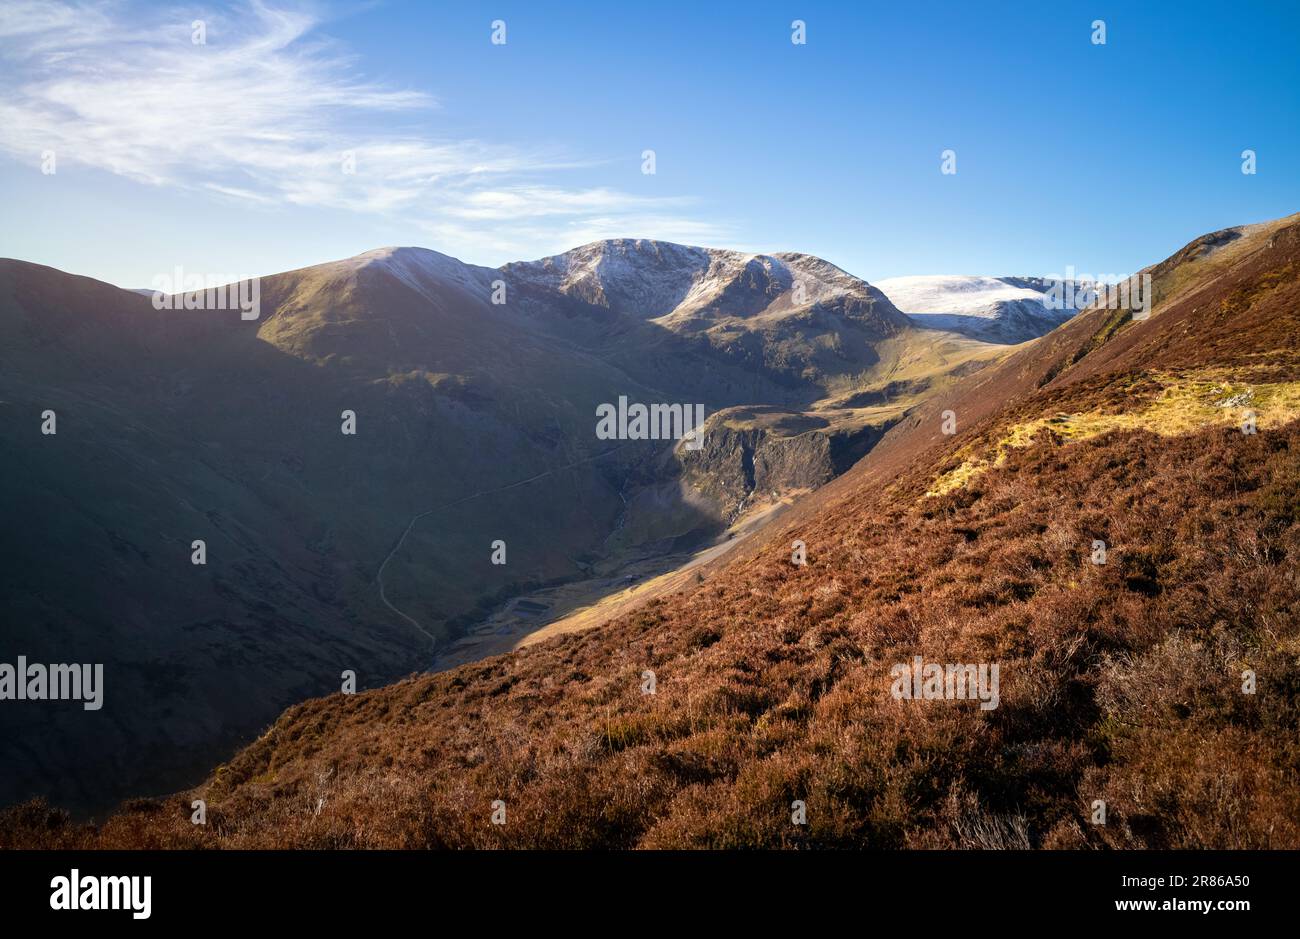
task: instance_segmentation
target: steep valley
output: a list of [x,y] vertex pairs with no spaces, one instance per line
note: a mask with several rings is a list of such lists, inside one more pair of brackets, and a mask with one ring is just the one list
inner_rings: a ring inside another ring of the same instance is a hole
[[[0,845],[15,847],[882,847],[1293,848],[1300,846],[1300,633],[1300,392],[1300,216],[1206,235],[1150,269],[1157,300],[1149,318],[1090,308],[1033,342],[999,347],[914,327],[887,301],[800,256],[754,258],[621,241],[526,266],[527,315],[492,330],[519,329],[509,370],[487,372],[459,306],[424,284],[426,303],[346,326],[373,355],[448,374],[465,399],[447,402],[428,378],[375,377],[358,353],[331,359],[324,335],[350,319],[323,312],[276,340],[311,355],[292,374],[346,376],[345,393],[316,386],[283,404],[309,414],[320,397],[324,431],[353,395],[381,428],[365,453],[273,428],[321,457],[295,466],[274,439],[183,447],[174,420],[123,405],[100,447],[142,471],[149,493],[101,470],[96,481],[76,475],[89,445],[72,434],[120,390],[96,367],[32,397],[32,378],[0,387],[5,443],[34,430],[39,397],[63,408],[76,455],[44,455],[6,505],[44,557],[76,556],[93,541],[103,590],[77,606],[87,631],[105,623],[87,612],[153,566],[179,577],[159,557],[182,550],[201,516],[242,554],[205,590],[248,606],[243,618],[197,630],[193,585],[150,596],[149,611],[176,617],[152,642],[203,635],[203,653],[297,671],[276,693],[299,702],[190,790],[131,803],[91,827],[35,802],[0,818]],[[349,696],[327,687],[337,669],[385,645],[429,666],[429,649],[375,608],[373,569],[415,513],[460,498],[459,479],[487,491],[546,471],[548,461],[566,471],[431,515],[395,555],[394,603],[451,638],[441,669]],[[589,416],[611,391],[676,402],[708,390],[706,448],[632,447],[594,461]],[[1001,703],[901,702],[891,695],[891,666],[914,660],[1001,664]],[[28,649],[71,608],[56,570],[41,586],[11,530],[4,557]],[[275,400],[240,356],[228,357],[219,383],[244,435],[252,396]],[[49,525],[57,501],[96,482],[106,505],[140,506],[135,525],[87,508],[60,532]],[[307,494],[330,499],[339,521],[257,526],[270,505],[285,519]],[[852,295],[791,312],[787,296],[800,270]],[[459,346],[418,345],[431,313],[465,335]],[[563,393],[539,365],[562,341],[571,345]],[[199,672],[153,670],[150,694],[191,687]],[[30,730],[5,731],[6,763],[30,758]],[[134,370],[119,392],[155,394],[168,378]],[[498,536],[511,551],[493,596],[488,542]],[[635,361],[648,333],[633,309],[658,322],[647,362]],[[452,581],[475,612],[453,623]],[[190,799],[207,801],[208,825],[189,824]],[[509,805],[509,826],[487,823],[495,801]],[[426,464],[430,477],[414,491],[403,473]],[[789,824],[791,800],[807,804],[808,824]],[[20,297],[27,271],[7,271],[7,290]],[[1110,813],[1106,826],[1088,821],[1098,799]],[[5,328],[32,307],[9,303]],[[194,472],[212,494],[174,478]],[[294,629],[305,631],[301,648],[282,646]],[[150,626],[142,600],[129,624]]]
[[[102,812],[126,796],[174,791],[260,732],[287,705],[338,689],[349,671],[364,690],[421,670],[507,606],[567,585],[572,602],[531,618],[536,627],[626,588],[626,577],[659,578],[731,534],[752,532],[767,510],[842,473],[908,408],[966,371],[1004,355],[1005,347],[915,328],[878,290],[825,262],[805,255],[762,256],[621,239],[589,245],[559,257],[487,270],[426,249],[392,248],[260,279],[260,316],[248,322],[236,310],[156,309],[151,297],[25,262],[0,260],[0,446],[8,457],[1,499],[0,587],[6,600],[1,661],[75,659],[105,664],[108,703],[100,713],[21,703],[0,712],[0,805],[38,796],[81,813]],[[594,435],[596,407],[623,396],[642,402],[699,402],[711,417],[700,453],[655,440],[604,441]],[[40,430],[47,410],[58,416],[55,434]],[[495,543],[505,544],[506,564],[492,564]],[[191,562],[201,540],[205,563]]]

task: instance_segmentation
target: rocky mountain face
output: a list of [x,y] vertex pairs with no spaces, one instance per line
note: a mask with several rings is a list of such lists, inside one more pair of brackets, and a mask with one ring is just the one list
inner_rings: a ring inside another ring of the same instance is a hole
[[[588,324],[588,333],[613,323],[626,337],[644,338],[648,332],[672,338],[682,355],[703,356],[712,369],[724,369],[721,376],[744,375],[767,383],[766,397],[750,397],[741,403],[775,401],[807,403],[825,395],[839,378],[880,370],[895,359],[887,341],[907,342],[915,333],[907,319],[876,288],[820,259],[802,254],[754,255],[641,240],[620,239],[591,244],[559,256],[505,266],[502,271],[507,283],[517,288],[524,308],[550,324],[557,315]],[[637,370],[634,353],[624,366]]]
[[864,456],[897,418],[887,418],[877,423],[855,422],[835,422],[819,414],[794,413],[769,406],[725,409],[712,416],[706,426],[703,446],[699,452],[688,452],[679,446],[673,453],[681,469],[681,479],[694,491],[711,500],[716,512],[729,522],[740,516],[756,499],[793,492],[811,492],[842,473]]
[[[697,569],[687,585],[593,629],[358,695],[335,694],[299,704],[189,793],[135,803],[92,829],[36,804],[0,817],[0,845],[14,847],[877,847],[1294,849],[1299,847],[1300,633],[1300,348],[1300,216],[1202,239],[1150,269],[1158,300],[1147,319],[1099,306],[911,407],[851,469],[818,489],[732,555]],[[782,462],[783,451],[821,461],[825,429],[774,408],[719,415],[711,467],[697,466],[723,501],[761,478],[809,482]],[[976,663],[1001,670],[995,705],[964,695],[901,698],[896,674],[918,658],[927,663]],[[189,824],[191,798],[207,800],[209,825]],[[493,803],[508,805],[508,826],[487,823]],[[804,805],[806,825],[790,824],[793,801]],[[805,542],[804,564],[792,559],[792,541]],[[1106,804],[1107,824],[1094,824],[1096,802]]]
[[[803,255],[754,256],[646,241],[612,241],[538,261],[487,270],[426,249],[395,247],[260,279],[260,316],[244,321],[237,310],[156,309],[149,296],[21,261],[0,261],[0,444],[9,461],[0,493],[0,590],[6,598],[0,662],[78,660],[105,664],[107,705],[99,712],[28,702],[0,708],[0,804],[40,795],[78,810],[102,809],[124,795],[175,790],[255,734],[287,704],[337,689],[347,671],[366,689],[428,666],[434,653],[507,598],[583,575],[594,559],[707,541],[741,510],[784,490],[812,488],[843,469],[911,400],[993,355],[916,329],[876,289],[823,261]],[[624,395],[633,402],[701,404],[709,414],[737,407],[784,408],[794,423],[712,443],[696,465],[673,456],[672,441],[599,439],[595,409]],[[844,404],[805,420],[817,401],[904,387],[867,408]],[[57,415],[56,433],[41,433],[46,411]],[[506,564],[491,563],[496,542],[506,544]],[[191,561],[201,540],[205,563]]]

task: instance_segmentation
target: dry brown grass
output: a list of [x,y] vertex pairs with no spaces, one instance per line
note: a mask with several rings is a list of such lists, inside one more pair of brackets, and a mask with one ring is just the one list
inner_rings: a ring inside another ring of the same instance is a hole
[[[960,465],[962,448],[992,448],[1014,426],[1059,413],[1123,414],[1162,393],[1151,372],[1220,370],[1262,385],[1300,382],[1300,288],[1294,275],[1300,235],[1294,225],[1279,233],[1236,280],[1224,279],[1076,358],[1097,325],[1088,315],[969,384],[963,437],[935,447],[927,409],[895,430],[893,450],[811,497],[809,509],[782,519],[762,550],[746,550],[708,581],[586,632],[368,693],[306,701],[189,794],[127,806],[97,827],[78,827],[38,804],[11,810],[0,820],[0,846],[576,848],[603,847],[1073,847],[1300,848],[1300,421],[1268,423],[1252,436],[1221,424],[1164,436],[1141,422],[1088,435],[1039,434],[951,492],[925,496],[936,475]],[[982,712],[974,702],[899,702],[890,697],[890,666],[918,655],[935,662],[998,662],[1001,706]],[[208,826],[189,825],[191,798],[208,800]],[[789,562],[793,539],[807,542],[808,565]],[[1089,562],[1093,539],[1108,543],[1107,564]],[[490,824],[493,800],[506,801],[507,825]],[[807,803],[807,825],[790,824],[794,800]],[[1106,826],[1090,823],[1095,799],[1108,806]],[[641,674],[657,675],[657,695],[641,694]],[[1246,669],[1256,674],[1255,694],[1241,692]]]
[[[1300,424],[1249,435],[1221,428],[1173,439],[1128,430],[1068,444],[1022,448],[958,493],[900,501],[884,493],[855,493],[821,516],[817,529],[784,531],[759,557],[702,586],[595,631],[355,697],[336,696],[299,705],[192,794],[129,806],[96,829],[78,829],[32,805],[11,812],[0,826],[4,845],[127,847],[548,847],[927,846],[1300,847],[1300,633],[1294,559],[1300,555]],[[1001,706],[983,713],[970,702],[897,702],[888,695],[890,665],[919,654],[933,661],[1001,662]],[[792,566],[785,545],[796,536],[809,542],[809,566]],[[190,797],[208,801],[208,827],[188,824]],[[1093,537],[1112,546],[1105,567],[1087,559]],[[1110,806],[1105,828],[1088,823],[1094,798]],[[489,824],[494,799],[507,801],[508,825]],[[806,801],[808,825],[790,824],[790,802]],[[658,694],[640,694],[642,670],[657,672]],[[1256,695],[1239,691],[1245,667],[1259,676]]]

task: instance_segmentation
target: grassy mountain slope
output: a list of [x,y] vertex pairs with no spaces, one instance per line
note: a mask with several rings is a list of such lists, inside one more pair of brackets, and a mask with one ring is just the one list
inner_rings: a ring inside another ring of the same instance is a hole
[[[428,250],[396,247],[261,279],[261,318],[244,323],[236,311],[156,310],[147,296],[25,262],[0,260],[0,446],[8,460],[0,501],[6,523],[0,535],[1,661],[100,662],[106,666],[106,707],[93,715],[68,705],[17,703],[0,710],[0,805],[38,795],[81,810],[103,810],[127,794],[166,792],[190,783],[293,702],[338,688],[345,669],[370,688],[429,666],[433,654],[507,597],[586,575],[594,562],[622,552],[640,557],[725,527],[724,508],[690,498],[664,442],[597,440],[596,405],[617,400],[702,403],[709,409],[780,402],[803,408],[835,380],[855,387],[876,345],[907,345],[924,381],[950,371],[945,342],[922,337],[863,281],[801,255],[788,263],[835,284],[834,297],[779,315],[765,313],[792,284],[751,277],[749,261],[718,273],[707,250],[660,246],[708,263],[662,271],[639,256],[598,281],[593,303],[514,273],[475,267]],[[762,314],[761,341],[739,353],[692,330],[650,322],[647,314],[665,275],[671,290],[699,287],[692,311],[708,310],[710,327]],[[802,484],[844,467],[825,459],[816,471],[789,465],[768,481]],[[1000,354],[986,345],[952,358],[955,368]],[[189,563],[194,539],[207,542],[207,565]],[[344,409],[357,414],[357,436],[339,433]],[[57,412],[58,434],[41,435],[41,413]],[[509,546],[506,566],[489,563],[496,539]],[[491,303],[493,283],[505,278],[507,303]],[[789,459],[826,455],[799,443]],[[618,307],[601,306],[605,290],[621,299]]]
[[[10,846],[653,846],[1300,847],[1300,424],[1295,420],[1300,373],[1300,218],[1203,238],[1151,270],[1159,303],[1145,322],[1096,309],[919,406],[854,468],[784,515],[767,538],[698,573],[702,583],[587,632],[561,636],[514,653],[355,696],[335,695],[297,705],[190,794],[129,805],[98,828],[78,828],[39,804],[10,811],[0,825],[0,843]],[[1000,663],[1000,706],[984,712],[971,702],[893,700],[890,667],[919,655],[932,662]],[[209,825],[189,825],[189,799],[207,799]],[[792,540],[807,542],[807,566],[790,563]],[[792,801],[807,803],[807,826],[790,824]],[[956,412],[958,434],[940,433],[942,411]],[[506,803],[507,825],[491,825],[494,799]],[[1107,542],[1107,564],[1090,562],[1094,540]],[[1106,825],[1091,823],[1097,800],[1107,808]],[[645,671],[655,672],[656,694],[642,693]],[[1259,432],[1241,432],[1251,410]]]

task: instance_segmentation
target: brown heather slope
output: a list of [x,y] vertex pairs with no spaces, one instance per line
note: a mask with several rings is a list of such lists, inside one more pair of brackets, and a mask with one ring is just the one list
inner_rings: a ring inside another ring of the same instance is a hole
[[[202,779],[213,763],[250,742],[289,705],[338,687],[341,671],[354,670],[362,687],[377,688],[429,664],[515,599],[550,588],[614,580],[710,542],[739,511],[841,473],[918,397],[1007,350],[914,326],[868,283],[809,256],[755,257],[659,243],[617,241],[586,246],[561,258],[490,270],[422,248],[389,248],[259,279],[260,316],[245,322],[234,309],[155,309],[149,296],[28,262],[0,258],[0,661],[103,663],[110,694],[99,712],[20,701],[0,708],[0,806],[42,797],[85,816],[102,814],[128,795],[169,793]],[[713,414],[759,411],[786,414],[676,462],[662,440],[604,441],[595,437],[597,407],[625,396],[632,402],[697,403]],[[510,565],[485,563],[496,540],[509,544]],[[206,542],[207,564],[190,563],[193,540]],[[40,433],[46,410],[57,413],[58,434]],[[341,434],[344,410],[357,415],[357,435]],[[507,303],[492,303],[497,278],[508,280]],[[556,263],[575,276],[553,283]],[[831,393],[830,406],[801,414]]]
[[[1295,354],[1296,338],[1293,295],[1284,291],[1249,313],[1243,306],[1255,293],[1294,282],[1300,274],[1297,246],[1299,214],[1271,222],[1223,230],[1197,238],[1168,259],[1141,272],[1150,275],[1156,302],[1149,320],[1135,321],[1124,311],[1097,309],[1085,311],[1061,327],[1021,349],[998,367],[978,372],[922,404],[869,455],[862,468],[875,481],[888,480],[920,458],[950,444],[968,441],[967,431],[993,415],[995,426],[1005,421],[1004,408],[1028,400],[1026,413],[1050,407],[1051,397],[1093,379],[1105,384],[1122,373],[1141,374],[1166,367],[1193,369],[1215,364],[1250,366],[1284,363]],[[941,435],[941,413],[949,408],[956,412],[959,432],[956,440]],[[1117,401],[1120,409],[1128,402],[1125,391]]]
[[[99,827],[78,827],[38,803],[11,810],[0,821],[0,845],[123,847],[727,847],[731,846],[1300,848],[1300,450],[1300,226],[1294,217],[1221,242],[1227,257],[1192,246],[1152,270],[1163,303],[1140,324],[1105,310],[1091,311],[1000,364],[970,377],[890,433],[861,464],[790,512],[768,539],[713,571],[691,591],[658,600],[599,629],[363,694],[316,699],[297,706],[190,794],[128,804]],[[1001,670],[1000,707],[982,712],[974,702],[899,702],[890,697],[890,667],[918,655],[932,662],[998,662]],[[191,798],[207,800],[208,826],[190,825]],[[960,433],[939,435],[939,411],[956,411]],[[792,539],[808,542],[808,566],[790,564]],[[807,802],[807,826],[790,824],[791,801]],[[1094,539],[1108,543],[1108,564],[1089,563]],[[492,801],[505,800],[507,825],[491,825]],[[1107,803],[1107,825],[1090,824],[1095,799]],[[656,672],[657,694],[640,693],[644,670]],[[1244,671],[1256,674],[1255,694],[1241,692]],[[1250,410],[1260,432],[1240,432]]]

